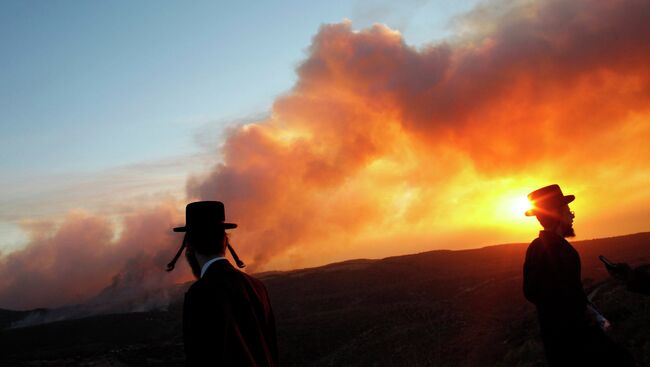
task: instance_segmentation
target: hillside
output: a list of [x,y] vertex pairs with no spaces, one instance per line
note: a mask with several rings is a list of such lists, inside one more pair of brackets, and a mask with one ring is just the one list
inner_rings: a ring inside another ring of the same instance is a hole
[[[543,366],[534,309],[521,295],[521,271],[526,244],[511,244],[459,251],[442,250],[376,260],[355,260],[309,269],[261,274],[271,295],[277,318],[282,366]],[[5,330],[0,333],[0,345],[9,352],[0,357],[12,365],[66,365],[171,366],[182,365],[183,358],[180,331],[181,299],[179,295],[165,311],[98,316],[77,320],[70,320],[35,326]],[[613,337],[626,345],[643,366],[650,365],[650,297],[630,293],[621,285],[609,279],[597,256],[603,254],[615,261],[624,261],[634,265],[650,262],[650,232],[632,235],[576,242],[576,247],[582,257],[584,282],[589,290],[598,288],[594,300],[614,325]]]

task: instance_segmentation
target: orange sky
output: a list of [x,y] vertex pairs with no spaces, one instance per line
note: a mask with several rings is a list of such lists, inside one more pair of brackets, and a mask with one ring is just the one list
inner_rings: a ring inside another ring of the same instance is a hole
[[[416,49],[405,43],[400,34],[381,24],[356,32],[349,23],[325,25],[316,33],[306,59],[297,69],[298,81],[289,93],[276,99],[269,119],[236,126],[229,131],[212,169],[188,179],[187,200],[220,200],[226,203],[227,219],[239,224],[231,240],[251,271],[305,267],[358,257],[372,258],[442,248],[455,249],[509,242],[528,242],[539,230],[535,219],[524,217],[521,202],[528,192],[551,183],[559,183],[567,194],[575,194],[576,230],[579,238],[590,238],[650,230],[650,84],[649,1],[556,1],[490,2],[462,18],[458,34],[444,43]],[[128,269],[127,262],[138,258],[143,267],[162,268],[175,252],[180,238],[165,231],[182,221],[182,203],[172,202],[125,217],[123,225],[115,225],[91,213],[73,213],[58,227],[34,226],[32,243],[25,249],[5,257],[0,276],[0,298],[32,297],[19,305],[76,301],[111,282],[111,269]],[[22,292],[24,282],[56,284],[86,278],[86,286],[68,295]],[[47,260],[28,275],[21,268],[29,258],[47,250]],[[66,271],[74,264],[67,256],[77,247],[88,249],[73,258],[91,268]],[[186,268],[163,281],[188,279]],[[93,262],[107,263],[101,272],[92,270]],[[48,280],[50,272],[58,274],[55,281]]]
[[649,230],[650,176],[648,169],[650,126],[650,75],[647,67],[650,55],[647,3],[641,1],[613,2],[602,1],[548,2],[477,9],[465,18],[465,32],[449,42],[418,49],[408,46],[397,32],[381,25],[355,32],[348,23],[323,26],[313,40],[308,59],[298,68],[299,81],[291,93],[276,100],[271,118],[231,130],[223,150],[223,160],[211,173],[189,181],[188,196],[198,199],[218,199],[226,202],[230,217],[241,225],[232,237],[260,269],[300,267],[353,257],[376,257],[435,248],[473,247],[507,241],[526,241],[536,234],[537,222],[517,211],[517,200],[538,187],[559,182],[566,192],[575,194],[576,230],[581,239]]

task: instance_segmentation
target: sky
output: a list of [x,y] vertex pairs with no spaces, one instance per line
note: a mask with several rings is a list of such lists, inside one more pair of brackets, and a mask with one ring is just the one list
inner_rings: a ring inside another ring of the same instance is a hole
[[55,2],[5,1],[0,6],[0,42],[4,55],[0,60],[0,120],[3,130],[0,147],[0,171],[7,173],[0,184],[0,248],[11,249],[25,242],[26,237],[17,222],[24,219],[60,215],[71,209],[94,209],[106,205],[104,198],[97,200],[97,196],[114,196],[116,185],[121,195],[129,196],[157,192],[183,197],[185,180],[189,173],[212,163],[212,157],[201,159],[217,150],[225,127],[269,115],[274,98],[289,91],[296,80],[295,69],[305,57],[311,40],[321,25],[353,19],[356,27],[363,28],[378,22],[392,23],[410,35],[414,44],[423,44],[449,35],[452,16],[471,7],[475,1],[418,1],[397,3],[348,1],[324,2],[278,1],[224,3],[211,1],[196,1],[191,4],[175,1],[118,1],[109,3],[66,1]]
[[227,218],[239,224],[230,237],[251,272],[306,267],[353,258],[374,258],[437,249],[458,249],[530,240],[539,228],[534,219],[524,217],[527,192],[557,182],[567,194],[574,194],[578,240],[649,230],[650,84],[649,4],[640,0],[610,1],[434,1],[414,0],[405,2],[264,2],[223,5],[212,2],[3,2],[0,9],[0,121],[2,125],[0,205],[0,307],[23,308],[78,303],[116,282],[144,276],[158,284],[190,280],[185,266],[172,275],[158,271],[173,257],[180,239],[168,230],[183,223],[183,205],[192,200],[223,200]]

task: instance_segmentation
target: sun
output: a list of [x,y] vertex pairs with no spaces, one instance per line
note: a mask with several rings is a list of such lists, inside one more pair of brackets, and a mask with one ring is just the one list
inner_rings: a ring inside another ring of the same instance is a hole
[[522,217],[526,214],[524,213],[531,208],[531,204],[527,197],[523,196],[515,196],[517,197],[512,197],[508,199],[506,206],[507,210],[508,210],[510,215],[514,217]]
[[505,223],[514,223],[512,222],[521,223],[526,218],[525,213],[527,210],[531,209],[532,205],[525,195],[509,193],[509,194],[500,197],[496,204],[496,213]]

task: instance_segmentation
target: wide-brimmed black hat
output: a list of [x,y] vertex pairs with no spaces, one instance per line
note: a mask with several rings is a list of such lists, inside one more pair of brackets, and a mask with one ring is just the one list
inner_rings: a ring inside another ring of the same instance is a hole
[[[191,203],[186,206],[186,222],[185,226],[172,228],[174,232],[190,232],[209,233],[215,231],[222,231],[226,229],[232,229],[237,227],[237,224],[225,222],[225,213],[224,204],[219,201],[201,201]],[[171,262],[167,266],[167,271],[173,270],[178,259],[186,247],[186,235],[178,251]],[[239,268],[245,267],[245,264],[240,260],[230,243],[227,243],[227,247],[236,263]]]
[[219,201],[201,201],[191,203],[186,206],[186,224],[185,226],[173,228],[173,232],[184,232],[196,230],[201,231],[232,229],[237,227],[237,224],[225,222],[225,213],[224,204]]
[[525,216],[534,216],[540,214],[546,214],[553,213],[558,209],[576,199],[574,195],[564,195],[561,190],[560,186],[556,184],[554,184],[543,187],[528,194],[528,198],[534,207],[525,212]]

